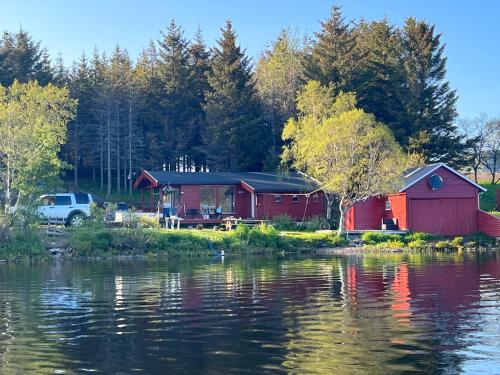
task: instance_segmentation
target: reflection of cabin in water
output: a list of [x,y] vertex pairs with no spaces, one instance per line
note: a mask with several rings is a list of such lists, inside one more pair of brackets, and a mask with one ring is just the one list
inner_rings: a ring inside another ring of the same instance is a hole
[[134,186],[142,191],[142,200],[143,210],[153,212],[157,210],[158,202],[171,214],[184,218],[184,223],[218,223],[225,217],[231,216],[244,218],[263,219],[271,219],[276,216],[286,214],[297,220],[307,219],[317,215],[325,216],[325,202],[323,194],[314,181],[295,173],[283,175],[261,172],[244,172],[240,173],[220,172],[194,172],[148,171],[144,170],[137,179]]

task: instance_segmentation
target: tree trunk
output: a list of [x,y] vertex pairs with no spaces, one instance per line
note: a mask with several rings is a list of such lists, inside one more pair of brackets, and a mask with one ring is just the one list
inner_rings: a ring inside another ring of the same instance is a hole
[[338,235],[342,235],[345,231],[345,215],[348,209],[348,207],[345,207],[344,204],[344,198],[341,198],[339,202],[339,213],[340,211],[338,229],[337,233]]
[[107,198],[110,198],[111,194],[111,135],[110,128],[111,126],[109,102],[108,100],[107,117],[107,194]]

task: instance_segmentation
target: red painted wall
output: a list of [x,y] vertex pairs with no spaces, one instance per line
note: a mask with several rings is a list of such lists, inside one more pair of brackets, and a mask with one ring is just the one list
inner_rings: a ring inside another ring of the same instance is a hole
[[240,186],[237,186],[235,192],[236,190],[235,201],[235,210],[238,217],[245,218],[251,218],[251,194]]
[[472,198],[477,199],[477,188],[460,177],[449,171],[445,168],[441,167],[430,175],[437,174],[443,178],[443,186],[441,189],[434,191],[429,186],[428,181],[429,175],[425,178],[409,188],[405,191],[409,199],[422,198],[430,199],[431,198]]
[[428,184],[429,175],[425,178],[406,190],[408,202],[408,220],[407,227],[413,231],[421,231],[446,235],[461,235],[473,233],[478,230],[477,216],[478,204],[478,189],[473,185],[445,168],[442,167],[432,173],[440,175],[443,179],[443,186],[440,190],[433,191]]
[[292,195],[281,195],[282,199],[281,203],[276,203],[274,200],[274,194],[267,194],[258,193],[256,199],[257,199],[256,212],[256,218],[263,219],[271,219],[275,216],[286,214],[290,216],[295,220],[302,220],[305,210],[305,218],[307,219],[316,216],[325,216],[325,201],[322,193],[317,193],[318,200],[313,199],[313,196],[310,196],[306,207],[307,198],[303,195],[299,195],[299,202],[293,202]]
[[407,223],[407,204],[406,193],[397,193],[389,195],[388,199],[391,203],[391,210],[384,210],[384,218],[391,219],[397,218],[399,228],[404,230],[408,228]]
[[200,210],[200,187],[191,185],[182,185],[181,188],[180,204],[178,208],[178,214],[181,216],[185,216],[187,209],[195,209]]
[[346,229],[351,230],[357,229],[358,230],[369,230],[367,229],[381,230],[382,220],[384,216],[384,211],[385,199],[374,197],[362,202],[358,203],[348,211],[345,220]]
[[494,216],[483,211],[479,210],[478,213],[478,230],[492,237],[500,238],[500,219]]

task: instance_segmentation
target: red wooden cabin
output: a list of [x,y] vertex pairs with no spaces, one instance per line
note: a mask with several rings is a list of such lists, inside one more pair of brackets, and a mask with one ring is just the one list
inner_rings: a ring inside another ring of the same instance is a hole
[[403,180],[404,185],[399,191],[384,197],[374,197],[354,205],[348,213],[345,222],[347,230],[381,230],[383,220],[392,219],[399,229],[423,232],[444,235],[465,235],[480,231],[495,237],[500,237],[500,221],[479,209],[479,194],[487,190],[486,189],[467,178],[455,170],[443,163],[436,163],[406,171]]
[[276,216],[286,214],[297,220],[307,219],[312,217],[325,215],[325,200],[323,194],[313,180],[301,176],[295,173],[280,175],[274,173],[254,172],[235,173],[225,172],[194,172],[148,171],[144,170],[137,179],[134,186],[142,190],[143,198],[143,210],[155,212],[159,201],[163,202],[165,206],[171,208],[176,215],[185,219],[184,223],[217,223],[224,217],[231,216],[252,219],[271,219]]

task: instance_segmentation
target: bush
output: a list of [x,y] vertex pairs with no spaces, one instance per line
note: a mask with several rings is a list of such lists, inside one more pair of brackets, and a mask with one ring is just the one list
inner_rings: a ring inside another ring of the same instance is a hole
[[93,228],[87,228],[84,227],[72,230],[68,241],[69,247],[75,251],[77,255],[93,255],[100,252],[106,252],[112,247],[113,236],[112,232],[106,229],[101,229],[97,230]]
[[249,240],[250,233],[250,229],[248,225],[243,224],[239,223],[235,230],[230,232],[230,236],[234,239],[241,244],[248,244]]
[[450,242],[446,240],[441,240],[443,241],[439,241],[434,244],[434,247],[438,249],[446,249],[451,247]]
[[481,232],[477,232],[465,238],[466,242],[471,242],[475,244],[477,246],[489,246],[495,243],[495,242],[494,238],[490,237],[487,235]]
[[403,241],[395,239],[396,240],[391,240],[379,243],[376,244],[375,247],[381,249],[400,249],[404,247],[405,245]]
[[370,245],[375,245],[380,243],[384,243],[392,241],[402,242],[403,240],[402,236],[398,234],[391,234],[379,232],[366,232],[362,234],[361,238],[363,242],[364,243]]
[[413,233],[409,233],[404,236],[406,241],[408,242],[415,241],[429,241],[433,240],[434,236],[431,234],[423,232],[415,232]]
[[319,230],[321,229],[321,225],[325,222],[325,219],[319,216],[313,216],[306,224],[306,229],[310,231],[314,231]]
[[249,245],[257,247],[270,248],[278,248],[280,244],[280,238],[278,233],[276,229],[271,225],[262,224],[252,228],[249,233],[248,242]]
[[410,248],[415,249],[421,249],[425,248],[429,246],[427,242],[425,240],[421,239],[416,239],[411,241],[406,245]]
[[273,217],[272,222],[272,224],[276,229],[286,231],[291,231],[296,230],[297,227],[293,219],[289,215],[285,214],[281,215],[280,215]]
[[451,247],[455,248],[459,248],[463,247],[464,242],[464,238],[460,236],[455,236],[450,242]]
[[349,244],[349,240],[344,236],[335,235],[333,236],[329,236],[328,241],[327,239],[328,245],[329,245],[333,247],[343,247],[348,245]]
[[28,227],[23,229],[17,228],[10,230],[5,242],[0,245],[0,256],[7,258],[25,257],[41,255],[45,252],[44,246],[41,240],[39,231],[33,227]]

